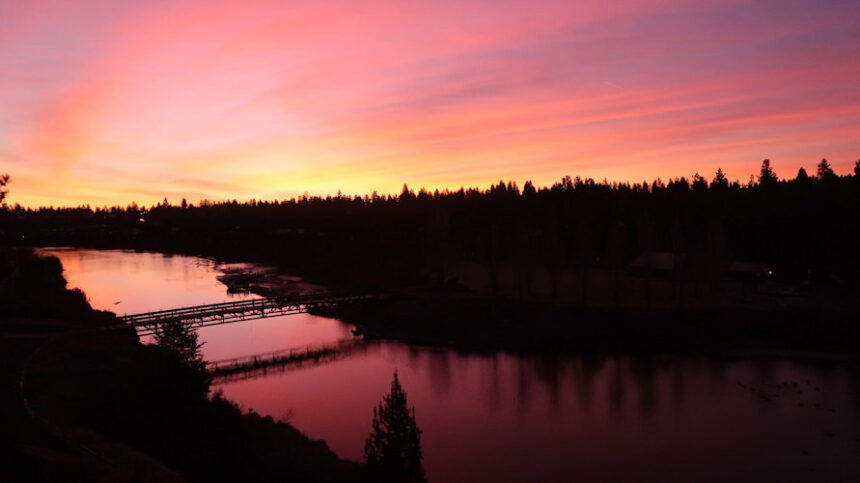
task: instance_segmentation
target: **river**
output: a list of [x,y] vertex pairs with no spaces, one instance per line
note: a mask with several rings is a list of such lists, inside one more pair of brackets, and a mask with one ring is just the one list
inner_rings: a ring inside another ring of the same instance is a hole
[[[811,365],[781,359],[729,360],[669,356],[651,357],[591,355],[525,355],[500,352],[475,354],[389,342],[362,345],[338,358],[230,382],[218,382],[214,388],[246,409],[287,421],[314,439],[323,439],[339,456],[360,461],[371,423],[372,409],[387,391],[396,370],[421,427],[425,469],[431,481],[773,481],[781,480],[860,481],[860,375],[847,367]],[[215,262],[201,258],[117,250],[43,249],[61,259],[69,285],[83,290],[94,307],[123,314],[254,297],[230,294],[216,278],[221,272]],[[291,348],[323,345],[354,339],[348,324],[307,313],[199,329],[205,359],[212,361]]]

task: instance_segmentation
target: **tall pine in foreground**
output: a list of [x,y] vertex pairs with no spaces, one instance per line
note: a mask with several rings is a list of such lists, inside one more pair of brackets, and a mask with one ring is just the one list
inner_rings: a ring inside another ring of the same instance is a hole
[[407,405],[407,397],[400,384],[397,373],[395,371],[389,394],[383,397],[382,403],[373,409],[372,431],[365,444],[365,457],[368,468],[379,481],[392,482],[425,482],[426,478],[422,464],[422,455],[420,441],[420,430],[416,424],[414,407],[410,410]]

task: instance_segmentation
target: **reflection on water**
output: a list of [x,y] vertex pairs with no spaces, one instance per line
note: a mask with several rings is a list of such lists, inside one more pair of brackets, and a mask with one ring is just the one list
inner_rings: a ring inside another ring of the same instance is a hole
[[[195,257],[171,256],[155,253],[118,250],[46,249],[41,253],[57,256],[62,262],[70,286],[81,288],[86,294],[92,306],[98,309],[109,310],[121,315],[251,298],[256,296],[244,294],[229,294],[225,286],[215,278],[221,274],[213,261]],[[250,322],[208,327],[199,330],[203,356],[208,360],[217,360],[260,352],[336,341],[352,337],[349,326],[334,320],[306,314],[298,314],[285,317],[277,317]]]
[[[345,360],[298,371],[240,382],[224,387],[228,397],[244,401],[256,411],[278,416],[289,412],[293,423],[308,434],[325,439],[340,455],[360,459],[362,438],[367,434],[371,407],[387,387],[390,370],[397,368],[424,433],[423,440],[428,474],[440,481],[464,480],[492,469],[493,480],[532,481],[561,481],[574,474],[581,480],[675,480],[680,477],[696,481],[755,480],[795,476],[799,473],[838,478],[860,474],[854,458],[859,453],[855,378],[845,370],[822,371],[786,362],[725,363],[673,358],[515,356],[506,354],[474,355],[424,350],[397,344],[378,344]],[[776,394],[783,379],[805,384],[808,378],[811,384],[828,384],[819,393],[807,385],[800,394],[786,393],[765,401],[759,391]],[[741,388],[738,382],[756,388],[757,392]],[[835,430],[837,438],[825,435]]]
[[[637,357],[593,355],[529,356],[502,353],[470,354],[391,343],[359,344],[345,355],[285,372],[276,371],[219,385],[227,397],[254,411],[286,419],[313,438],[323,439],[341,456],[360,460],[374,406],[388,389],[392,372],[396,369],[421,427],[426,470],[431,481],[860,481],[860,423],[858,375],[848,369],[817,367],[777,360],[733,362],[671,357]],[[75,250],[60,253],[72,285],[83,288],[97,307],[110,309],[116,299],[136,308],[128,312],[227,300],[226,289],[215,281],[216,268],[209,262],[190,257],[167,257],[156,254]],[[347,326],[331,319],[301,315],[203,329],[204,353],[209,361],[352,338]]]

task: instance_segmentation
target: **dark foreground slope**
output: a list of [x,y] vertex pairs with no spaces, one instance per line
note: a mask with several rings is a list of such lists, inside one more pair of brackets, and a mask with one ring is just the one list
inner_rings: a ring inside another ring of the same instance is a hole
[[66,289],[58,260],[37,257],[26,251],[0,252],[0,386],[0,416],[4,435],[0,449],[0,481],[360,481],[364,467],[338,458],[323,442],[310,440],[290,425],[254,414],[243,414],[235,405],[217,396],[210,398],[208,383],[201,374],[183,364],[171,350],[140,344],[134,333],[92,330],[111,321],[113,314],[91,310],[82,293]]

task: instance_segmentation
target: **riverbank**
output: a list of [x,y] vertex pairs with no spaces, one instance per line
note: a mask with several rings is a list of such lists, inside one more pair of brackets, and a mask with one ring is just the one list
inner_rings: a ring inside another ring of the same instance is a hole
[[[441,346],[470,351],[569,352],[589,352],[703,354],[719,357],[784,357],[820,362],[847,361],[857,365],[860,355],[860,324],[853,322],[856,309],[847,303],[830,306],[818,304],[780,308],[774,303],[768,308],[642,308],[590,307],[515,300],[481,295],[454,285],[440,286],[418,286],[386,291],[380,300],[340,306],[313,309],[312,313],[339,319],[357,326],[366,339],[385,339],[429,346]],[[248,291],[261,296],[292,293],[290,284],[278,285],[276,276],[269,274],[270,283],[263,290],[250,287]],[[233,290],[237,290],[233,280],[243,280],[235,271],[233,276],[219,279]]]
[[252,413],[243,414],[238,407],[218,395],[210,398],[207,378],[182,363],[172,351],[159,347],[142,345],[131,331],[95,331],[59,334],[73,329],[96,328],[113,320],[112,314],[91,310],[82,293],[66,289],[59,262],[53,258],[36,257],[26,250],[2,252],[3,284],[0,288],[0,341],[2,348],[2,415],[4,431],[0,479],[7,481],[276,481],[360,481],[364,478],[363,465],[339,459],[322,441],[313,441],[288,424]]
[[467,293],[422,291],[413,290],[391,296],[380,301],[316,310],[317,314],[335,317],[358,326],[366,338],[390,339],[419,344],[477,351],[500,350],[532,352],[602,352],[704,354],[723,357],[763,355],[792,356],[825,360],[856,360],[860,352],[860,329],[847,312],[836,310],[699,310],[586,308],[522,302],[482,297]]
[[805,358],[811,353],[816,358],[845,360],[860,356],[860,325],[852,322],[860,308],[860,301],[850,292],[842,292],[828,288],[799,297],[758,294],[755,303],[736,303],[713,307],[678,303],[649,305],[641,304],[621,306],[608,302],[584,304],[580,303],[488,295],[452,282],[443,284],[414,281],[394,288],[389,284],[356,285],[355,281],[338,284],[339,277],[327,278],[326,273],[286,265],[277,259],[257,254],[241,260],[231,251],[181,250],[176,252],[214,260],[223,275],[217,278],[233,292],[253,293],[260,296],[295,295],[334,288],[338,290],[378,291],[384,295],[382,302],[327,309],[316,309],[313,313],[340,319],[358,326],[367,338],[396,340],[419,344],[482,351],[495,349],[534,352],[567,351],[673,353],[707,353],[711,355],[791,354]]

